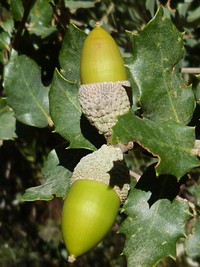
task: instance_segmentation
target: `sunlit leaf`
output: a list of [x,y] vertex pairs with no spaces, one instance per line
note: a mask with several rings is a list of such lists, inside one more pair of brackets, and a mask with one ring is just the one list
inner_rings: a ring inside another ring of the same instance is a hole
[[137,189],[133,189],[130,194],[128,199],[124,206],[124,211],[128,216],[122,224],[120,228],[120,232],[124,233],[126,237],[126,242],[123,254],[125,254],[128,262],[128,266],[135,267],[149,267],[154,266],[162,259],[169,256],[175,259],[176,257],[176,242],[182,237],[186,237],[184,226],[191,217],[189,210],[189,206],[187,202],[179,199],[172,202],[166,199],[158,200],[150,207],[147,201],[151,194]]
[[129,37],[133,48],[133,61],[127,65],[134,81],[139,89],[140,95],[138,101],[141,106],[143,116],[155,121],[166,121],[173,120],[180,123],[185,124],[189,123],[193,114],[195,106],[195,102],[194,95],[191,89],[181,77],[178,68],[174,66],[179,63],[184,54],[183,38],[183,34],[178,31],[170,19],[163,16],[163,10],[160,8],[153,19],[144,27],[140,34],[129,33]]
[[113,143],[121,143],[126,144],[131,141],[137,142],[152,153],[153,155],[158,157],[158,163],[156,170],[158,174],[171,174],[175,176],[179,179],[180,178],[191,169],[200,165],[200,162],[197,158],[193,153],[193,149],[195,144],[195,130],[194,128],[181,125],[172,121],[170,122],[154,122],[145,118],[142,119],[137,117],[130,112],[118,118],[118,123],[113,128]]

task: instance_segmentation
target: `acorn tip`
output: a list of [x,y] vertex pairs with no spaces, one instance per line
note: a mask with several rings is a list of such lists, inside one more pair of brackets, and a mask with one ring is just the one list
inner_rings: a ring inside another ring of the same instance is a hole
[[95,25],[97,27],[101,27],[102,25],[103,24],[99,21],[97,21]]
[[69,255],[71,256],[68,256],[68,261],[69,263],[73,263],[76,259],[73,255]]

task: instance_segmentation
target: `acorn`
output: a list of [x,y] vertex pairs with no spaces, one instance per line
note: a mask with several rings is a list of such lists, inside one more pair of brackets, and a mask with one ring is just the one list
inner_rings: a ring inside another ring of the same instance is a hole
[[72,262],[79,256],[84,254],[96,246],[105,236],[113,225],[119,210],[121,203],[123,203],[127,197],[130,186],[130,178],[128,168],[123,159],[123,154],[120,148],[104,145],[100,149],[82,158],[75,168],[71,178],[71,187],[64,201],[62,216],[62,231],[65,244],[69,254],[68,261]]
[[118,47],[111,35],[98,24],[97,25],[86,38],[83,47],[81,56],[80,71],[81,85],[79,91],[79,99],[81,108],[83,113],[91,123],[93,125],[97,128],[100,134],[104,134],[105,138],[111,136],[112,128],[117,123],[117,116],[125,114],[129,109],[131,105],[130,101],[131,95],[130,83],[127,79],[127,75],[123,60]]

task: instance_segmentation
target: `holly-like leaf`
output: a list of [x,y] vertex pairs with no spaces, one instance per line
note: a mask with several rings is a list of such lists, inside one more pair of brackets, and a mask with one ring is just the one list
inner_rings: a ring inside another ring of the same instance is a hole
[[193,93],[190,86],[186,86],[186,82],[181,77],[176,66],[182,58],[184,53],[183,38],[183,34],[178,31],[170,19],[163,16],[163,10],[160,6],[155,16],[143,29],[140,34],[135,34],[129,31],[129,36],[133,49],[133,60],[127,66],[140,92],[139,104],[142,108],[143,116],[155,121],[167,121],[172,120],[184,124],[188,124],[192,117],[195,106],[194,94]]
[[179,179],[180,178],[191,169],[200,165],[200,162],[197,158],[193,153],[193,150],[195,142],[195,129],[191,127],[184,126],[173,121],[167,122],[154,122],[145,118],[142,119],[137,117],[130,112],[118,118],[118,122],[113,128],[113,136],[112,143],[121,143],[126,144],[130,141],[135,141],[141,144],[145,148],[150,151],[153,155],[157,156],[159,160],[156,170],[158,175],[163,174],[169,174],[173,175]]
[[49,101],[48,96],[49,88],[43,86],[41,79],[41,71],[38,65],[31,59],[24,55],[19,56],[16,51],[12,50],[10,61],[5,68],[4,79],[4,86],[7,94],[7,98],[6,100],[9,106],[11,106],[15,113],[16,118],[23,123],[32,126],[41,127],[45,127],[52,122],[49,116]]
[[82,31],[72,24],[70,24],[62,44],[62,48],[59,55],[59,61],[61,68],[61,74],[68,80],[75,83],[79,84],[80,78],[80,62],[81,54],[83,43],[86,37],[86,34]]
[[150,207],[147,201],[151,194],[137,189],[132,189],[128,199],[124,206],[124,211],[128,216],[122,224],[120,228],[120,232],[126,235],[126,242],[123,254],[125,254],[128,262],[128,266],[135,267],[147,267],[154,266],[162,259],[169,256],[175,259],[176,257],[176,242],[182,237],[186,235],[184,227],[185,224],[191,217],[188,204],[186,201],[176,199],[172,202],[166,199],[158,200]]
[[185,244],[186,251],[187,255],[193,258],[198,257],[200,257],[200,221],[196,221],[193,226],[193,231],[192,233],[186,241]]
[[48,156],[46,163],[43,170],[44,176],[44,180],[43,184],[27,189],[21,198],[24,201],[47,200],[46,201],[53,199],[55,197],[60,197],[64,198],[65,197],[70,185],[69,179],[75,167],[83,156],[87,155],[89,151],[82,149],[84,150],[74,149],[76,150],[71,149],[67,149],[63,146],[51,151]]
[[47,201],[52,199],[55,197],[53,196],[60,197],[64,197],[69,187],[69,178],[71,175],[71,171],[70,171],[63,166],[59,165],[59,159],[57,154],[55,150],[52,150],[49,155],[47,159],[46,164],[43,171],[44,172],[45,180],[43,184],[35,187],[28,188],[22,196],[21,200],[24,201],[28,201],[43,200]]
[[13,139],[16,137],[17,137],[15,132],[16,124],[16,120],[14,116],[14,113],[10,107],[9,107],[4,99],[0,99],[0,140],[8,140]]
[[50,113],[55,126],[55,131],[57,132],[67,140],[70,142],[70,148],[86,148],[94,150],[95,148],[83,135],[81,131],[81,110],[78,99],[78,89],[76,84],[68,81],[57,71],[55,71],[49,97],[50,97]]

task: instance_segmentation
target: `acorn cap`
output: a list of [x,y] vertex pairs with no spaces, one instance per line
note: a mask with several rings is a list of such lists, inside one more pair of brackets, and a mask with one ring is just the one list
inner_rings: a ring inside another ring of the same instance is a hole
[[82,85],[79,89],[79,100],[83,114],[85,115],[91,124],[95,126],[98,130],[100,134],[103,134],[108,137],[111,135],[111,131],[112,127],[116,124],[117,120],[117,116],[125,114],[129,109],[131,105],[130,100],[131,90],[129,81],[119,81],[115,82],[107,82],[87,84]]
[[130,179],[129,170],[123,158],[123,154],[120,148],[118,148],[111,146],[103,145],[100,149],[82,158],[75,168],[70,181],[72,185],[75,181],[82,179],[83,180],[93,180],[104,183],[109,186],[113,188],[119,197],[122,204],[126,200],[130,187]]

